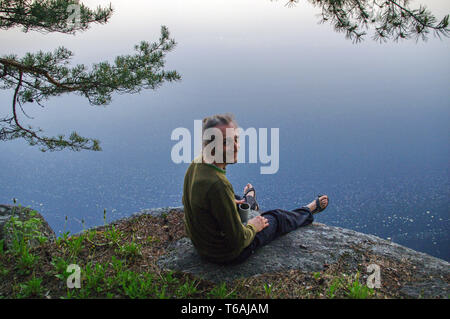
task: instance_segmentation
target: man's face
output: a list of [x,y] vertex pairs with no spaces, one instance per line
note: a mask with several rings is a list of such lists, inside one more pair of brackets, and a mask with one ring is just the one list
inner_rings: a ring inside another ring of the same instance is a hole
[[[217,128],[221,130],[223,138],[223,163],[232,164],[236,163],[238,159],[238,152],[240,147],[239,140],[239,131],[234,125],[230,123],[231,124],[217,126]],[[230,154],[227,162],[227,151]]]

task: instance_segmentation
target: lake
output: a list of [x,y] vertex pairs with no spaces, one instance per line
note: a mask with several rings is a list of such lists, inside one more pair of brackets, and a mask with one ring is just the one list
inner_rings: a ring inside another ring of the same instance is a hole
[[[316,221],[376,235],[406,246],[450,261],[450,192],[449,169],[450,152],[449,39],[430,38],[427,42],[403,41],[380,44],[367,37],[362,43],[354,44],[330,25],[317,23],[319,10],[306,2],[291,8],[285,7],[283,1],[165,1],[115,1],[111,1],[116,11],[108,24],[93,26],[90,30],[73,36],[58,34],[23,33],[16,29],[0,32],[0,55],[15,53],[19,55],[40,50],[51,51],[62,45],[76,53],[72,62],[90,64],[133,52],[133,46],[143,40],[153,42],[159,38],[161,25],[166,25],[178,45],[166,58],[166,70],[178,70],[182,77],[181,82],[164,84],[160,89],[132,95],[114,95],[112,103],[105,107],[91,106],[85,98],[75,95],[66,95],[48,100],[43,108],[29,103],[24,107],[31,120],[20,114],[23,122],[41,128],[49,135],[77,131],[80,135],[100,139],[103,152],[42,152],[20,140],[0,142],[0,203],[12,204],[12,198],[39,211],[59,235],[62,231],[79,232],[85,227],[103,224],[103,209],[107,210],[107,221],[127,216],[142,209],[181,205],[182,185],[187,164],[175,164],[171,158],[171,149],[177,142],[170,139],[173,129],[184,127],[193,132],[194,121],[215,113],[232,112],[242,128],[279,128],[279,170],[274,174],[260,174],[261,163],[227,166],[227,176],[238,194],[249,181],[256,188],[258,201],[263,210],[277,208],[292,209],[311,202],[318,193],[328,194],[330,206],[316,217]],[[450,11],[449,1],[425,1],[428,7],[439,19]],[[1,90],[0,95],[2,116],[11,113],[12,91]],[[82,1],[93,8],[109,1]],[[417,8],[420,1],[410,5]]]

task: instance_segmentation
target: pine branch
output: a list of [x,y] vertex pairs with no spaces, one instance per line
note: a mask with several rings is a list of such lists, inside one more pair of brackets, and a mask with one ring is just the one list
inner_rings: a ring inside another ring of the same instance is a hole
[[[9,29],[14,27],[21,26],[23,31],[27,32],[31,30],[42,32],[58,32],[62,33],[73,34],[77,31],[83,31],[89,28],[90,24],[94,23],[105,24],[112,15],[113,11],[111,4],[106,9],[99,6],[96,10],[92,10],[81,4],[76,0],[0,0],[0,29]],[[73,23],[75,18],[78,23]],[[76,16],[73,14],[80,14]]]
[[[425,6],[420,6],[419,9],[410,9],[408,6],[409,0],[383,0],[379,2],[375,0],[308,0],[311,4],[322,9],[320,23],[329,22],[333,24],[334,28],[337,32],[346,32],[346,38],[350,39],[355,43],[360,42],[367,33],[361,29],[364,28],[374,27],[373,39],[386,42],[390,39],[394,40],[416,38],[416,42],[420,38],[426,42],[428,34],[433,31],[434,35],[440,38],[443,36],[448,37],[450,33],[449,24],[449,15],[447,15],[438,23],[436,18],[431,14]],[[289,0],[285,5],[291,7],[298,3],[298,0]]]
[[75,151],[78,151],[82,149],[98,151],[101,150],[98,140],[80,137],[75,131],[71,134],[68,140],[65,140],[63,135],[59,135],[58,138],[52,138],[40,136],[30,127],[28,129],[22,126],[17,115],[16,107],[18,100],[18,96],[22,83],[23,72],[20,72],[19,80],[14,92],[12,105],[14,125],[11,122],[11,118],[0,120],[1,124],[9,123],[9,128],[3,126],[0,132],[0,140],[10,140],[19,137],[24,138],[31,145],[42,145],[41,151],[45,151],[49,150],[53,151],[68,148]]
[[73,132],[67,140],[61,135],[54,137],[45,137],[32,128],[25,128],[20,122],[16,112],[17,102],[22,109],[22,104],[35,102],[42,106],[41,102],[51,97],[67,93],[75,93],[86,97],[91,105],[105,105],[111,103],[112,93],[137,93],[144,89],[156,89],[165,82],[177,81],[181,79],[180,75],[175,71],[164,71],[165,55],[175,47],[176,43],[170,36],[168,29],[162,25],[161,30],[161,36],[158,42],[150,43],[143,41],[135,47],[136,54],[116,57],[113,64],[106,62],[95,63],[90,70],[83,64],[69,67],[72,52],[60,47],[52,53],[39,52],[34,54],[28,53],[21,59],[13,55],[0,57],[0,66],[3,66],[3,72],[0,78],[0,88],[7,89],[14,89],[12,108],[13,116],[0,119],[0,140],[10,140],[16,138],[23,138],[28,141],[30,145],[42,145],[41,151],[53,151],[68,148],[75,150],[87,149],[92,150],[100,150],[98,140],[84,138]]

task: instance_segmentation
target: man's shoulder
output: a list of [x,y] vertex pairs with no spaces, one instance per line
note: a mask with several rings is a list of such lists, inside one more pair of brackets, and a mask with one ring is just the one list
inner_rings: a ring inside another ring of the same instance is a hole
[[232,187],[225,175],[216,171],[211,167],[207,164],[201,162],[197,163],[193,161],[190,165],[186,173],[186,177],[189,176],[190,182],[192,186],[196,187],[200,186],[204,191],[211,189],[218,191],[228,188]]
[[225,178],[221,178],[218,176],[217,178],[211,181],[211,184],[210,189],[218,191],[223,191],[223,190],[232,188],[232,186],[230,182]]

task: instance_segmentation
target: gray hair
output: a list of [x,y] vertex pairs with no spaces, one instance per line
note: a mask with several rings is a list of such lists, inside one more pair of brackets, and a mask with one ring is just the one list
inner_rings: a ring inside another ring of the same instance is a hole
[[[233,114],[229,113],[224,113],[226,114],[219,114],[213,115],[209,117],[204,118],[202,124],[202,137],[205,130],[206,130],[210,128],[216,127],[220,125],[225,125],[232,124],[236,127],[238,127],[238,125],[235,119]],[[202,138],[202,145],[204,146],[214,139],[209,140],[203,139],[203,137]],[[214,136],[211,137],[214,138]]]

